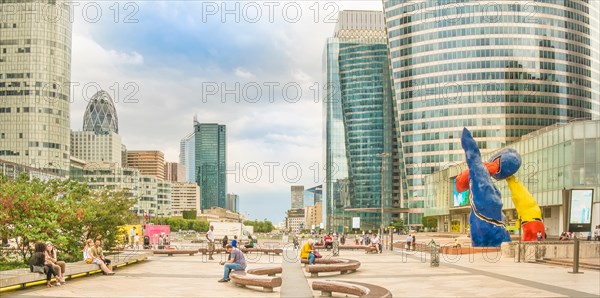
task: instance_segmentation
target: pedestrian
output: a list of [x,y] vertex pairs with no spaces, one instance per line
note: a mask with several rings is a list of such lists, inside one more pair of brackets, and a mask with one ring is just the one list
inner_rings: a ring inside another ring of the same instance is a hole
[[131,243],[131,248],[135,247],[134,246],[134,239],[136,234],[135,232],[135,228],[132,226],[129,232],[129,241],[131,242],[130,245]]
[[212,224],[209,228],[209,229],[206,234],[206,236],[208,247],[209,260],[214,260],[213,256],[214,246],[214,242],[215,238],[214,233],[214,227]]
[[413,251],[416,251],[416,234],[413,234],[412,237],[411,242],[412,240],[412,247]]
[[134,235],[135,249],[138,250],[140,249],[140,237],[137,233]]
[[537,241],[542,241],[542,233],[539,229],[536,235],[537,237]]
[[231,244],[227,244],[225,248],[230,258],[226,261],[221,261],[219,265],[224,265],[224,275],[222,279],[217,282],[228,282],[230,273],[233,270],[245,270],[246,266],[246,261],[243,252],[237,248],[234,248]]
[[409,233],[406,239],[406,243],[405,247],[406,251],[410,251],[412,241],[412,237]]
[[596,241],[600,241],[600,225],[597,225],[595,231],[595,239]]
[[227,245],[229,240],[228,239],[227,235],[225,235],[222,240],[222,247],[225,248],[226,248]]

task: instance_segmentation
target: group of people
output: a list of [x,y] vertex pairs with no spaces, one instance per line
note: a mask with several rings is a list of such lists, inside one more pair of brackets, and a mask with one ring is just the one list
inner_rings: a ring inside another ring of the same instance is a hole
[[101,240],[97,239],[96,238],[95,242],[91,239],[87,239],[83,252],[83,256],[84,260],[87,264],[98,264],[105,275],[114,275],[112,268],[111,260],[105,257],[101,245]]
[[[211,225],[205,236],[207,241],[208,247],[209,260],[214,260],[213,255],[215,248],[215,240],[214,227],[215,226]],[[229,245],[229,238],[225,235],[222,240],[222,247],[227,249],[230,244],[233,248],[237,248],[238,244],[238,239],[236,234]],[[244,247],[247,248],[253,248],[257,241],[250,235],[248,235],[248,239]]]
[[[34,251],[29,261],[30,265],[30,271],[46,274],[47,287],[65,285],[66,262],[58,260],[57,251],[52,242],[48,241],[49,242],[37,242],[34,246]],[[97,239],[95,242],[91,239],[87,239],[83,251],[83,255],[84,261],[88,264],[95,264],[99,265],[103,272],[108,275],[113,275],[111,260],[105,257],[101,245],[101,240]],[[55,277],[56,281],[54,284],[51,283],[52,277]]]
[[34,252],[30,259],[30,272],[36,272],[45,273],[46,275],[47,286],[52,288],[51,280],[53,275],[56,279],[55,285],[58,286],[66,284],[64,275],[66,270],[66,263],[63,261],[58,261],[57,257],[57,253],[52,243],[48,241],[47,243],[39,242],[34,245]]
[[140,248],[140,236],[136,232],[134,227],[131,227],[130,231],[129,232],[129,239],[126,239],[126,243],[129,243],[131,248],[134,249],[139,250]]

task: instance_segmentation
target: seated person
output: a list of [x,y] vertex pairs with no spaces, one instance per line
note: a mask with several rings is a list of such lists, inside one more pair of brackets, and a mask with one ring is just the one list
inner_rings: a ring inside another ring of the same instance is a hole
[[323,239],[323,244],[325,248],[332,248],[333,246],[333,241],[331,235],[332,234],[327,234]]
[[302,247],[300,255],[301,260],[302,259],[308,259],[309,263],[309,265],[313,265],[314,263],[315,258],[314,251],[314,243],[312,239],[309,239]]
[[229,255],[229,259],[226,261],[221,261],[219,265],[224,265],[224,275],[223,279],[219,280],[218,282],[229,282],[229,277],[231,270],[245,270],[246,264],[245,258],[243,252],[237,248],[235,248],[230,244],[226,244],[226,250]]
[[66,263],[63,261],[57,261],[57,253],[52,243],[49,241],[46,242],[45,259],[46,263],[51,265],[56,274],[57,278],[57,282],[64,284],[66,284],[64,275],[66,270]]
[[457,237],[456,239],[455,237],[454,242],[453,248],[461,248],[460,242],[459,244]]
[[381,249],[380,237],[376,234],[378,233],[374,233],[374,236],[371,242],[371,246],[372,246],[376,248],[377,253],[381,253],[382,252]]
[[45,253],[47,249],[44,243],[39,242],[35,244],[34,248],[34,252],[29,260],[30,264],[30,271],[33,272],[37,268],[36,272],[45,273],[46,275],[47,287],[52,287],[51,280],[53,274],[57,278],[56,285],[60,287],[60,283],[57,275],[53,268],[52,263],[51,263],[45,259]]
[[106,266],[106,264],[100,259],[94,256],[93,252],[92,254],[93,240],[91,239],[87,239],[86,244],[83,251],[83,255],[84,261],[88,264],[98,264],[103,272],[108,275],[114,275],[114,272]]
[[237,248],[237,235],[234,235],[234,239],[233,239],[231,244],[233,245],[231,246]]
[[91,250],[91,251],[93,255],[94,256],[101,260],[107,266],[110,271],[112,271],[111,259],[105,258],[101,245],[101,240],[99,239],[98,238],[95,242],[94,248],[93,246]]
[[252,237],[252,236],[249,235],[248,238],[248,242],[245,246],[245,248],[253,248],[254,246],[255,241],[254,240]]

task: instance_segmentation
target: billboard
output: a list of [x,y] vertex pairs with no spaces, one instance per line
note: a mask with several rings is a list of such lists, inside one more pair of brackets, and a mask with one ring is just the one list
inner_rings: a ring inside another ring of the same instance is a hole
[[456,185],[456,178],[455,176],[452,180],[453,188],[453,207],[458,207],[465,206],[469,205],[469,196],[470,190],[467,190],[461,193],[457,192]]
[[572,189],[570,194],[569,211],[569,232],[583,232],[591,230],[591,216],[592,212],[593,190],[591,189]]

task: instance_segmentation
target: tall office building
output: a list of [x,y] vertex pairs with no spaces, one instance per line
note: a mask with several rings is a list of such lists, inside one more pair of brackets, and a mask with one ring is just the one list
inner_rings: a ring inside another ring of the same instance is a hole
[[161,181],[165,181],[164,164],[164,153],[160,151],[142,150],[131,150],[127,152],[127,166],[133,168],[138,169],[142,175],[153,176]]
[[165,181],[176,182],[185,182],[185,166],[179,163],[171,162],[165,162],[164,168],[165,176]]
[[239,196],[236,194],[227,194],[226,199],[226,207],[225,209],[235,212],[239,212]]
[[180,146],[179,163],[184,166],[185,170],[185,181],[190,182],[196,182],[195,167],[195,136],[193,132],[184,137],[180,142]]
[[201,123],[195,121],[194,126],[194,152],[196,183],[200,186],[201,192],[201,209],[203,210],[215,207],[226,208],[226,177],[225,173],[226,169],[226,129],[225,125]]
[[[388,209],[399,204],[399,191],[393,196],[393,178],[395,154],[394,133],[394,113],[388,61],[387,39],[383,14],[375,11],[343,11],[339,14],[334,37],[328,38],[324,55],[325,83],[328,88],[324,102],[326,183],[324,187],[326,202],[327,227],[340,232],[344,226],[351,226],[352,217],[361,217],[361,228],[370,229],[378,229],[382,223],[381,208]],[[383,222],[386,226],[391,220],[391,214],[386,211]]]
[[89,167],[96,163],[102,163],[107,162],[121,165],[122,159],[122,143],[121,138],[118,134],[118,120],[116,111],[112,99],[108,93],[104,91],[99,91],[91,99],[86,108],[83,120],[83,131],[71,131],[71,147],[70,152],[72,156],[79,158],[87,162]]
[[305,207],[304,206],[304,186],[291,186],[291,209],[296,209]]
[[398,132],[401,137],[409,203],[415,212],[409,220],[409,224],[420,223],[423,205],[424,177],[450,164],[465,160],[460,141],[462,127],[469,127],[483,153],[503,147],[518,140],[522,136],[546,126],[579,118],[590,118],[599,116],[598,47],[598,1],[523,1],[511,2],[484,0],[446,3],[438,0],[415,1],[403,0],[383,0],[386,20],[393,82],[398,111]]
[[59,0],[55,1],[0,1],[0,26],[0,99],[0,158],[5,160],[39,169],[63,176],[69,175],[70,151],[70,113],[71,49],[72,25],[68,17],[71,6],[68,1]]

